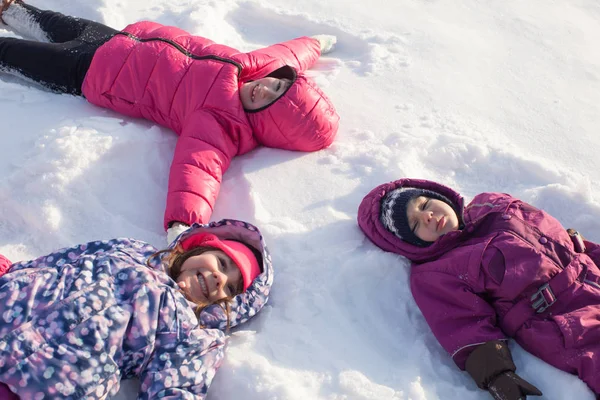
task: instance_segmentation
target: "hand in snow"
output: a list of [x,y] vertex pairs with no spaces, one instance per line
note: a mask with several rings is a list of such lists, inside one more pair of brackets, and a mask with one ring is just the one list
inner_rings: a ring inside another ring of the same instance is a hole
[[541,396],[542,392],[537,388],[513,372],[511,371],[506,371],[494,379],[488,386],[488,390],[495,400],[525,400],[528,395]]
[[492,340],[478,346],[471,352],[466,361],[465,368],[474,380],[478,387],[488,390],[495,400],[525,400],[528,395],[542,396],[541,391],[515,373],[516,367],[512,359],[511,353],[506,341],[500,340]]
[[172,243],[182,232],[186,231],[189,227],[188,225],[180,222],[176,222],[171,225],[171,226],[167,231],[167,243],[168,245]]
[[332,35],[320,34],[321,35],[316,35],[312,36],[313,39],[317,39],[318,40],[320,44],[321,54],[325,54],[330,52],[333,50],[335,43],[336,45],[337,40],[336,36]]

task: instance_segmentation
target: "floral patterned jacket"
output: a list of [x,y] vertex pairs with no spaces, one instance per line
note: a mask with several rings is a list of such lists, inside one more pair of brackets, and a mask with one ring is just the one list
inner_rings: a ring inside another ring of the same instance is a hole
[[[0,380],[22,399],[103,399],[117,394],[121,378],[138,377],[142,385],[138,399],[204,399],[210,384],[224,356],[225,336],[221,329],[227,325],[227,316],[219,306],[210,307],[198,317],[194,313],[195,305],[186,300],[175,283],[166,273],[160,258],[153,257],[150,269],[145,263],[157,250],[148,243],[122,238],[105,241],[98,241],[63,249],[34,260],[12,264],[8,272],[0,278]],[[257,313],[267,300],[273,276],[270,258],[258,229],[242,221],[224,220],[206,225],[195,225],[180,237],[208,230],[222,238],[242,240],[261,251],[263,256],[263,273],[257,277],[248,290],[234,299],[229,324],[234,326],[244,322]]]

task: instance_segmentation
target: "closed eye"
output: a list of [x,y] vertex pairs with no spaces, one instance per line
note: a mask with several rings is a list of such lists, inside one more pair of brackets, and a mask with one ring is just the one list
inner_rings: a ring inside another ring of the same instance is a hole
[[277,92],[279,92],[282,86],[282,83],[280,79],[277,84],[276,91]]
[[430,199],[427,199],[426,201],[422,203],[421,207],[422,211],[425,211],[428,206],[430,202]]
[[[421,203],[419,207],[419,208],[421,211],[425,211],[427,208],[430,202],[430,199],[427,199]],[[411,230],[414,235],[418,227],[418,219],[417,219],[411,229]]]
[[411,230],[411,231],[414,235],[418,227],[418,222],[415,222]]
[[415,218],[414,223],[411,230],[411,231],[414,235],[418,227],[418,218]]

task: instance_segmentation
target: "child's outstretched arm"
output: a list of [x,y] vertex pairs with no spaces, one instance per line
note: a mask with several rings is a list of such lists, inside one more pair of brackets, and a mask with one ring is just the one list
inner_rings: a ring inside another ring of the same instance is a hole
[[477,293],[483,290],[475,274],[456,275],[449,263],[447,272],[424,270],[421,265],[412,271],[411,278],[411,288],[414,298],[437,339],[461,369],[466,369],[480,388],[488,390],[496,400],[517,400],[528,394],[541,395],[538,389],[515,374],[516,367],[512,361],[512,357],[505,342],[506,336],[496,324],[496,311]]
[[292,40],[276,44],[263,48],[255,50],[246,54],[247,59],[243,62],[253,74],[247,79],[253,79],[257,77],[262,77],[275,70],[285,65],[295,68],[298,72],[302,72],[313,66],[321,54],[321,41],[313,37],[301,37]]
[[467,280],[470,276],[463,276],[437,271],[426,271],[420,266],[413,269],[411,273],[411,290],[415,300],[433,333],[442,346],[450,355],[459,368],[464,370],[467,357],[480,344],[495,340],[504,340],[508,338],[497,325],[496,311],[482,298],[476,294]]
[[235,132],[227,133],[208,112],[199,112],[190,117],[185,123],[177,143],[173,160],[170,169],[166,207],[164,219],[164,226],[165,230],[169,229],[173,223],[178,222],[188,225],[195,223],[208,223],[219,191],[223,174],[229,166],[232,157],[236,155],[239,147],[234,138]]

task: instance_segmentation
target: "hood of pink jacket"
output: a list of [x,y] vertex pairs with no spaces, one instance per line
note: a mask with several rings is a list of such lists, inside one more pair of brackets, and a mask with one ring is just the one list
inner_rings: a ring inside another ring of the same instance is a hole
[[[312,79],[294,70],[294,76],[292,84],[284,94],[273,103],[262,109],[254,112],[247,110],[247,115],[256,138],[260,144],[269,147],[298,151],[315,151],[328,147],[334,140],[338,130],[339,117],[332,103]],[[285,68],[294,69],[288,66]]]

